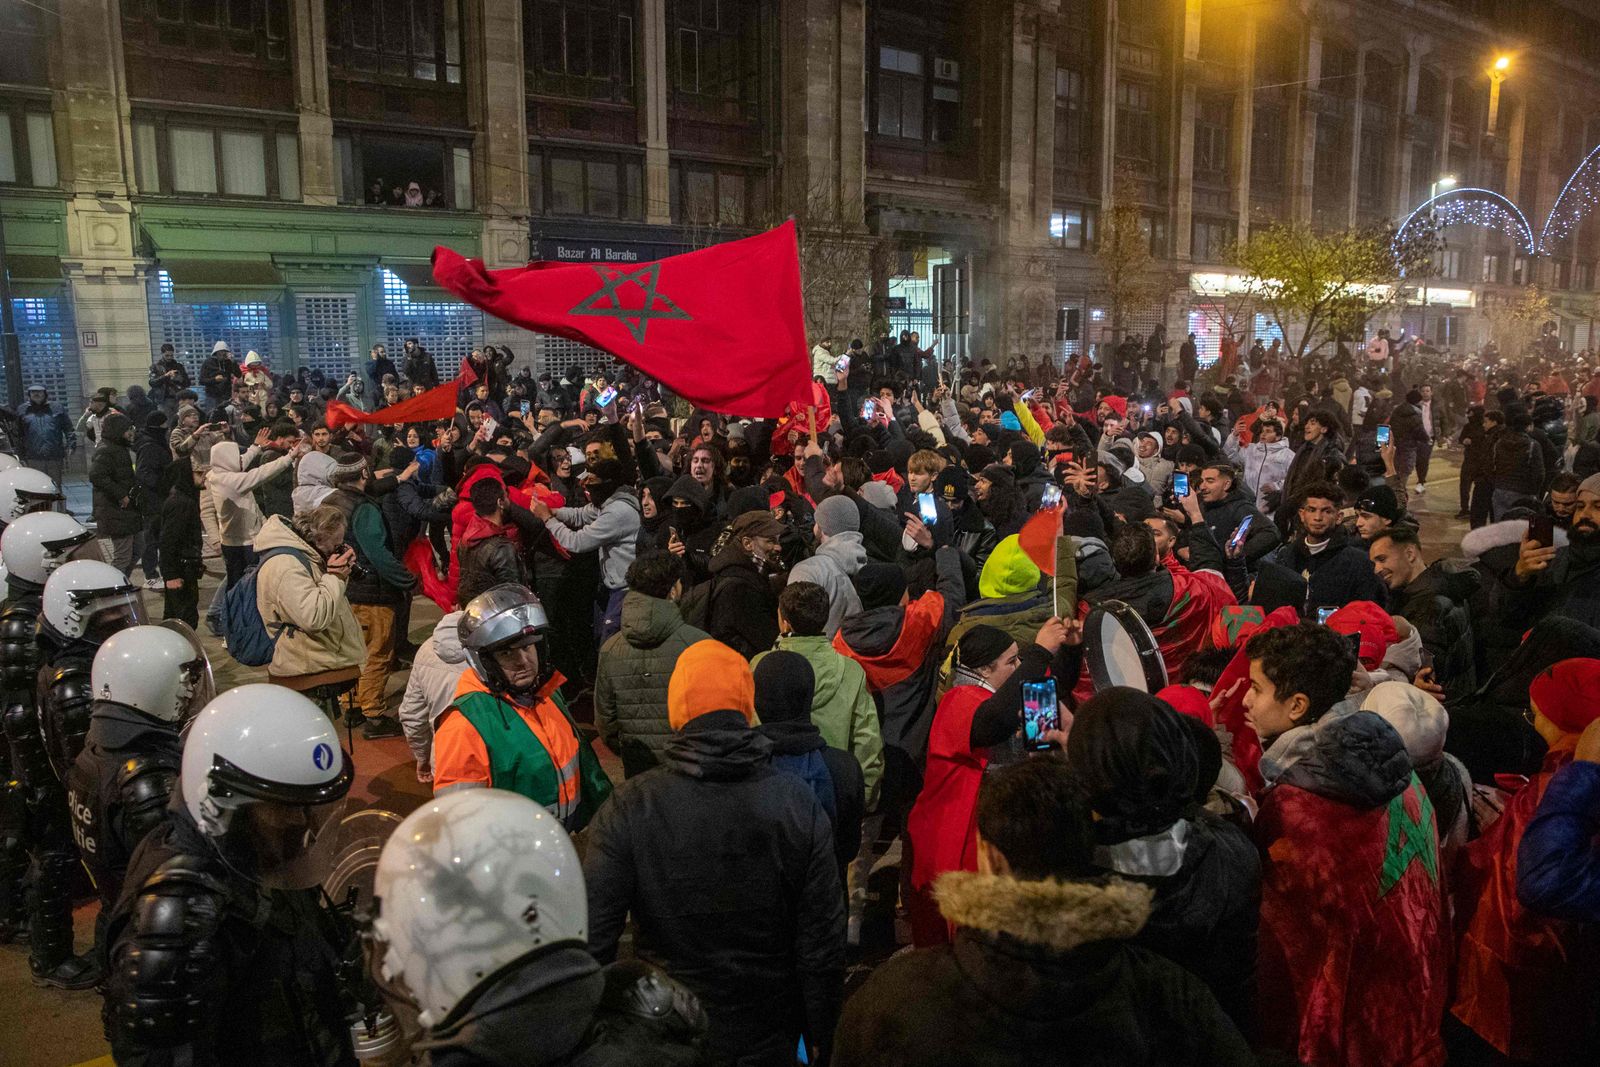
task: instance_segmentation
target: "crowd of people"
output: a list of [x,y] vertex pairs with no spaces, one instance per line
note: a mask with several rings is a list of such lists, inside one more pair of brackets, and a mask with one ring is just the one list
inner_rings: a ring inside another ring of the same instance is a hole
[[[630,370],[535,375],[504,349],[476,350],[451,381],[415,339],[394,360],[380,343],[344,383],[282,374],[219,341],[193,381],[169,345],[141,388],[99,391],[76,423],[32,388],[0,470],[0,682],[10,775],[0,807],[0,941],[25,936],[36,983],[103,990],[106,1036],[119,1064],[404,1063],[407,1047],[438,1065],[606,1063],[913,1065],[988,1063],[1580,1064],[1600,1042],[1600,372],[1556,350],[1465,366],[1390,343],[1323,361],[1232,348],[1208,371],[1182,341],[1173,378],[1164,335],[1061,365],[944,360],[909,333],[812,350],[813,398],[778,419],[737,419],[701,409]],[[355,769],[340,724],[375,742],[402,735],[432,796],[384,844],[371,899],[340,899],[320,887]],[[1459,447],[1468,535],[1441,552],[1419,532],[1432,449]],[[93,526],[61,512],[63,460],[86,438]],[[80,859],[101,901],[92,951],[74,955],[70,907]],[[200,626],[268,680],[215,693]],[[440,388],[455,393],[451,417],[386,424],[382,409]],[[409,642],[418,597],[444,613],[420,646]],[[877,928],[901,950],[882,963],[863,955]],[[1137,650],[1138,672],[1105,651],[1114,631]],[[202,612],[207,567],[223,576]],[[159,624],[142,593],[164,594]]]

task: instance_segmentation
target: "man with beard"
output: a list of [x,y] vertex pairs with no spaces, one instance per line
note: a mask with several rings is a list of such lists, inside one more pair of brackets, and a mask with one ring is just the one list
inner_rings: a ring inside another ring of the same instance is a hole
[[1304,577],[1308,584],[1307,597],[1301,614],[1308,616],[1320,607],[1340,607],[1355,600],[1370,600],[1382,606],[1386,603],[1386,590],[1376,578],[1359,538],[1350,534],[1339,522],[1340,492],[1335,485],[1325,482],[1308,486],[1297,514],[1300,529],[1294,538],[1264,557]]
[[[1217,544],[1224,546],[1247,518],[1252,522],[1243,545],[1245,559],[1251,566],[1278,545],[1279,539],[1276,528],[1255,506],[1255,498],[1239,480],[1237,469],[1227,462],[1209,463],[1201,469],[1197,487],[1206,526],[1210,528]],[[1191,486],[1196,483],[1191,476]]]
[[1530,626],[1546,615],[1554,614],[1576,619],[1591,626],[1600,626],[1600,475],[1591,475],[1579,485],[1572,520],[1568,530],[1569,544],[1563,547],[1543,547],[1531,539],[1524,538],[1516,565],[1503,579],[1506,593],[1504,603],[1507,613]]
[[1577,506],[1577,493],[1583,479],[1570,471],[1564,471],[1555,475],[1551,480],[1546,499],[1545,512],[1550,515],[1556,528],[1569,529]]
[[1403,617],[1415,627],[1433,662],[1435,680],[1451,699],[1472,692],[1476,687],[1473,635],[1468,604],[1480,581],[1477,570],[1447,567],[1444,560],[1425,564],[1417,530],[1405,527],[1391,527],[1380,532],[1370,543],[1369,554],[1376,576],[1390,591],[1390,614]]

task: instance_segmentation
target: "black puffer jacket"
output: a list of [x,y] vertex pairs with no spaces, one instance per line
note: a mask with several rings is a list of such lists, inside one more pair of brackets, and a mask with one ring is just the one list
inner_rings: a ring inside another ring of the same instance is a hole
[[705,626],[711,636],[733,648],[748,659],[773,647],[778,635],[777,620],[777,595],[771,581],[761,573],[737,543],[730,543],[710,562],[711,584]]
[[142,529],[143,521],[140,510],[140,492],[135,474],[132,450],[126,439],[132,424],[128,417],[118,412],[110,412],[101,423],[100,443],[94,451],[90,465],[90,480],[92,487],[93,514],[99,536],[114,538],[134,535]]
[[1245,541],[1244,554],[1248,564],[1252,566],[1279,545],[1281,539],[1277,529],[1256,507],[1253,495],[1242,483],[1234,486],[1223,500],[1212,503],[1202,501],[1203,520],[1211,530],[1218,545],[1224,545],[1247,515],[1253,518]]
[[696,993],[710,1018],[710,1050],[742,1064],[789,1063],[801,1033],[824,1046],[834,1030],[842,988],[845,915],[829,819],[807,784],[770,766],[771,742],[751,729],[738,711],[715,711],[692,718],[662,751],[663,765],[622,783],[589,827],[584,873],[588,893],[591,950],[602,963],[613,959],[629,914],[636,920],[635,955],[662,968]]
[[1381,607],[1387,603],[1387,588],[1376,578],[1363,543],[1338,525],[1330,533],[1329,544],[1314,554],[1306,548],[1303,534],[1284,544],[1265,558],[1307,578],[1309,585],[1305,612],[1308,616],[1321,607],[1339,607],[1356,600],[1372,601]]
[[952,944],[898,955],[879,967],[846,1006],[835,1043],[834,1067],[1115,1067],[1255,1064],[1254,1055],[1201,981],[1175,964],[1131,943],[1150,917],[1149,890],[1116,879],[1108,883],[1023,881],[1001,876],[952,871],[942,877],[937,887],[940,911],[959,928]]
[[1432,656],[1436,679],[1445,689],[1448,699],[1465,696],[1477,688],[1473,630],[1468,604],[1481,582],[1479,574],[1468,566],[1447,566],[1447,561],[1440,560],[1428,566],[1416,580],[1391,595],[1390,613],[1404,618],[1418,630],[1425,649]]

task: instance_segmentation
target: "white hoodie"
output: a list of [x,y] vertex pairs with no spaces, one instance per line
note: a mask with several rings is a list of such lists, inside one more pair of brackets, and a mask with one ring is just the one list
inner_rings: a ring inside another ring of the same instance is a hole
[[261,451],[254,445],[242,454],[234,441],[222,441],[212,446],[209,457],[210,467],[206,475],[206,486],[211,492],[216,505],[222,545],[238,547],[251,545],[264,520],[252,492],[256,486],[290,467],[294,458],[292,452],[249,471],[243,470]]
[[311,452],[304,456],[297,471],[297,484],[291,493],[295,517],[313,510],[334,491],[328,480],[337,463],[332,457],[320,452]]
[[398,716],[420,771],[431,771],[431,761],[434,719],[452,702],[459,679],[466,667],[466,656],[459,639],[458,624],[464,612],[457,611],[445,615],[435,626],[432,636],[420,646],[415,655],[406,688],[398,708]]

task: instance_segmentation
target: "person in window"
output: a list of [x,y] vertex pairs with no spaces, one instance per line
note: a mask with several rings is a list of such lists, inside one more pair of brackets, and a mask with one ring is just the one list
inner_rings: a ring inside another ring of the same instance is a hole
[[424,202],[425,207],[443,209],[448,207],[443,194],[436,190],[431,188],[426,191]]
[[384,182],[382,178],[375,178],[369,187],[366,197],[366,204],[381,206],[386,204],[387,198],[384,189]]
[[404,206],[412,208],[423,206],[424,198],[420,185],[414,179],[406,186],[404,197]]

